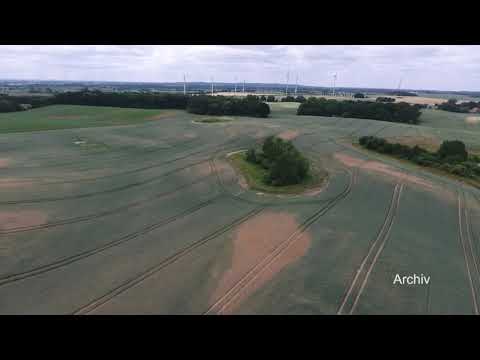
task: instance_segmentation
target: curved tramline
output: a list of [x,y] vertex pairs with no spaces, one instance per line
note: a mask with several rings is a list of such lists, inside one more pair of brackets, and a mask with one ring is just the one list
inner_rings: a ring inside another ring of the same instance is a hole
[[384,222],[381,227],[377,236],[373,242],[367,254],[363,260],[360,266],[357,270],[354,278],[343,299],[337,312],[338,315],[343,314],[353,314],[358,302],[367,282],[371,272],[387,241],[397,212],[401,194],[404,186],[404,184],[397,184],[394,189],[390,206],[385,218]]
[[126,243],[138,237],[149,233],[175,221],[188,216],[212,204],[223,195],[220,194],[208,200],[193,206],[180,213],[153,223],[146,227],[123,236],[106,244],[63,258],[53,262],[36,267],[26,271],[0,276],[0,286],[10,283],[33,277],[65,266],[102,252],[113,247]]
[[[124,153],[102,159],[95,158],[94,160],[108,161],[115,160],[127,159],[132,160],[140,159],[147,154],[152,154],[159,151],[173,149],[180,146],[192,143],[193,142],[201,140],[197,138],[192,138],[194,139],[189,139],[183,142],[177,143],[164,147],[155,146],[154,148],[142,149],[135,149],[140,153],[132,155],[131,153]],[[49,164],[36,165],[30,166],[19,166],[11,167],[12,170],[19,169],[32,169],[39,168],[43,169],[56,168],[60,168],[67,167],[73,165],[81,165],[84,163],[89,163],[93,160],[91,158],[92,154],[79,154],[70,158],[74,159],[80,157],[87,157],[88,159],[82,162],[75,160],[70,162]],[[120,148],[116,148],[115,152],[127,151],[133,146],[129,145]],[[92,168],[87,168],[80,169],[83,171],[87,171]],[[48,160],[50,159],[32,159],[35,160]],[[111,155],[115,155],[110,153],[109,153]]]
[[259,262],[222,296],[203,313],[206,315],[215,313],[220,314],[234,301],[265,271],[297,240],[301,237],[304,232],[322,216],[349,194],[355,181],[356,172],[355,170],[351,176],[349,187],[343,192],[309,217],[300,225],[296,231],[274,248],[272,252],[271,252]]
[[226,225],[206,236],[194,242],[145,271],[141,274],[121,284],[102,296],[79,308],[72,313],[75,315],[81,315],[90,313],[101,306],[108,302],[112,299],[124,292],[144,281],[169,265],[177,261],[190,253],[197,248],[205,244],[257,215],[265,209],[265,207],[257,207],[241,217]]
[[0,230],[0,236],[3,235],[37,230],[78,223],[100,218],[111,215],[127,211],[128,210],[137,207],[178,192],[192,186],[208,180],[214,174],[210,174],[180,186],[170,191],[162,192],[151,195],[148,199],[132,202],[116,208],[82,216],[68,218],[36,225],[19,227],[10,228],[7,230]]
[[[186,159],[194,155],[204,154],[208,156],[213,151],[221,151],[225,148],[234,144],[239,140],[235,140],[233,141],[228,141],[214,146],[210,149],[197,150],[193,152],[167,160],[156,163],[138,168],[124,171],[112,174],[103,175],[91,177],[79,178],[68,180],[64,179],[62,180],[46,181],[36,184],[39,185],[62,184],[84,182],[93,181],[110,178],[115,178],[120,176],[127,175],[135,174],[152,169],[181,160]],[[22,180],[38,180],[38,178],[25,178]]]
[[[463,189],[459,189],[457,198],[458,208],[458,230],[459,238],[462,248],[470,286],[472,298],[474,312],[477,316],[479,313],[478,297],[480,293],[480,274],[478,271],[478,266],[476,260],[475,254],[472,247],[472,241],[470,235],[467,206],[465,204],[465,194]],[[477,272],[474,272],[475,268]]]

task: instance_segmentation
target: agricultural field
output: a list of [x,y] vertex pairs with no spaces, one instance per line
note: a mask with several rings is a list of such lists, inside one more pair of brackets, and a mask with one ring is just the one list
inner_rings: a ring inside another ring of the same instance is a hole
[[[53,106],[21,112],[0,114],[0,314],[478,314],[480,310],[480,189],[391,158],[363,150],[354,145],[360,136],[373,135],[436,147],[443,140],[462,139],[471,152],[480,148],[480,124],[467,121],[467,115],[424,109],[419,126],[360,119],[307,116],[296,116],[296,103],[272,103],[270,118],[226,117],[217,119],[175,110],[151,110],[77,106]],[[316,166],[329,172],[321,188],[299,194],[270,194],[248,188],[228,160],[228,155],[252,147],[270,134],[291,140]],[[394,284],[395,275],[406,276],[416,274],[430,277],[427,285]]]

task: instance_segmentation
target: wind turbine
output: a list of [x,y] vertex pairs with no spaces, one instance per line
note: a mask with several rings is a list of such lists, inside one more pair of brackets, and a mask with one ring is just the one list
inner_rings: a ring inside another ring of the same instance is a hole
[[295,91],[295,96],[297,96],[298,82],[298,73],[296,76]]
[[333,78],[333,92],[332,90],[333,96],[335,96],[336,82],[337,77],[337,73],[334,73]]
[[185,73],[183,77],[184,79],[184,90],[183,91],[185,96],[186,94],[186,76]]
[[236,95],[237,89],[237,77],[235,77],[235,85],[234,92]]
[[214,91],[214,85],[213,81],[214,81],[213,77],[211,77],[211,94],[213,97]]
[[245,79],[243,82],[243,93],[245,93]]
[[286,84],[286,88],[285,92],[286,96],[288,96],[288,92],[289,78],[289,69],[287,72],[286,81],[287,79]]

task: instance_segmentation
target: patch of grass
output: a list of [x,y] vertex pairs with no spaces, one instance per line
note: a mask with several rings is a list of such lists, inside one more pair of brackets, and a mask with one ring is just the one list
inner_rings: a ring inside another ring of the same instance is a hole
[[272,186],[265,183],[264,179],[268,172],[268,171],[259,165],[248,162],[245,157],[245,153],[240,153],[232,154],[228,159],[237,172],[244,176],[250,189],[266,193],[281,194],[299,194],[311,189],[317,188],[323,184],[327,177],[327,173],[317,168],[312,165],[308,176],[302,183],[293,185],[281,186]]
[[75,128],[96,127],[139,124],[146,122],[155,121],[160,115],[168,113],[173,114],[173,110],[141,109],[104,107],[69,105],[53,105],[24,111],[0,114],[0,133],[11,133]]

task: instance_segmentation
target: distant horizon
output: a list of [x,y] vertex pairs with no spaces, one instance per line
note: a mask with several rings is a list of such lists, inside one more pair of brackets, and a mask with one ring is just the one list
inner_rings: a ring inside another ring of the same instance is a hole
[[410,89],[445,92],[480,91],[480,46],[476,45],[0,45],[0,78],[27,81],[158,83],[181,83],[184,75],[199,82],[209,83],[212,77],[215,83],[232,83],[237,82],[272,84],[286,84],[288,73],[290,85],[299,82],[302,86],[331,87],[336,73],[336,88]]
[[[106,80],[72,80],[50,79],[31,79],[9,78],[0,78],[0,82],[5,82],[9,81],[18,82],[31,82],[44,83],[49,82],[72,83],[85,83],[108,84],[108,83],[115,84],[149,84],[156,85],[183,84],[183,81],[138,81]],[[452,90],[454,89],[445,90],[421,88],[420,89],[410,88],[396,88],[378,87],[356,86],[336,86],[336,89],[357,89],[378,90],[401,91],[427,92],[452,93],[480,93],[480,90]],[[278,86],[286,86],[286,83],[253,82],[245,82],[245,84],[267,85]],[[307,85],[298,83],[297,86],[307,88],[322,88],[329,89],[333,86],[321,85]],[[187,79],[187,83],[196,84],[211,84],[211,82],[205,81],[194,81],[196,80],[188,81]],[[235,82],[214,81],[214,84],[231,85],[236,85]],[[289,83],[289,88],[294,88],[295,84]],[[237,85],[242,85],[243,81],[236,82]]]

